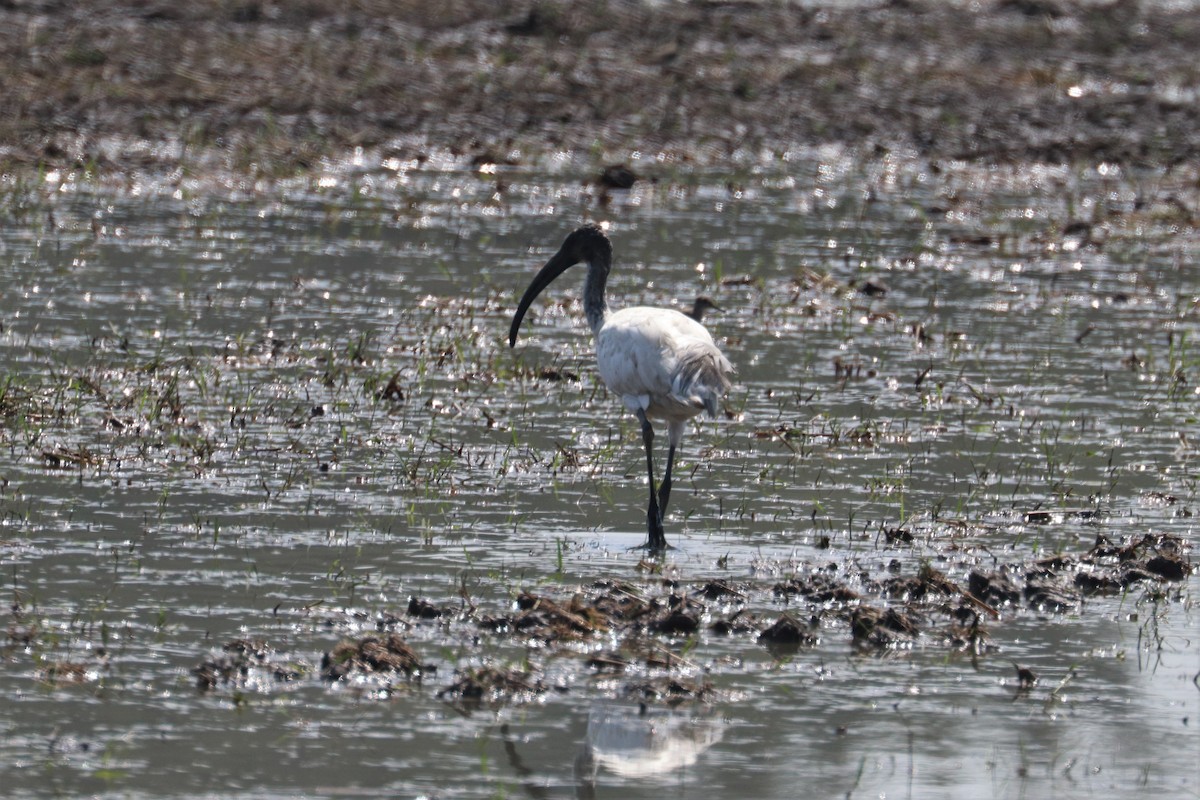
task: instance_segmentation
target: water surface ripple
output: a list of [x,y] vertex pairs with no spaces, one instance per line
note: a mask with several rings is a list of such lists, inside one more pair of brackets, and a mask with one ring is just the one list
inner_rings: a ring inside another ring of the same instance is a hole
[[[43,193],[42,206],[8,222],[0,244],[0,561],[10,602],[0,675],[0,783],[9,797],[582,796],[896,797],[1181,796],[1198,793],[1196,578],[1134,583],[1122,592],[1082,596],[1067,610],[1010,606],[985,621],[990,648],[972,656],[926,632],[905,646],[863,651],[837,613],[771,590],[794,577],[835,573],[880,608],[904,601],[871,593],[874,581],[935,568],[964,586],[971,570],[1026,569],[1044,555],[1085,555],[1101,535],[1118,544],[1152,533],[1195,543],[1199,283],[1196,228],[1178,209],[1198,207],[1195,177],[1122,174],[1107,166],[1016,171],[812,158],[727,176],[660,166],[656,178],[604,199],[577,175],[402,168],[300,181],[260,194],[113,191],[81,182]],[[616,249],[610,302],[684,307],[706,294],[724,310],[705,320],[739,371],[722,419],[688,429],[666,531],[675,548],[657,568],[629,549],[645,540],[643,464],[637,427],[598,382],[579,298],[583,275],[569,273],[536,303],[515,351],[505,341],[516,297],[569,230],[586,218],[606,221]],[[675,667],[631,664],[623,676],[585,665],[587,655],[630,647],[615,632],[569,646],[486,633],[473,619],[511,614],[522,590],[566,600],[607,580],[661,598],[721,578],[744,596],[708,607],[704,623],[742,609],[765,626],[786,613],[811,622],[820,642],[780,656],[746,633],[660,636],[648,646],[671,652]],[[430,667],[419,679],[322,681],[322,653],[391,625]],[[488,665],[533,671],[550,691],[467,709],[438,694],[467,670]],[[270,660],[206,691],[197,688],[197,668],[235,640],[266,642]],[[671,677],[709,687],[702,701],[641,703],[628,685]],[[462,612],[430,622],[405,615],[412,597]],[[1023,689],[1014,664],[1039,676]]]

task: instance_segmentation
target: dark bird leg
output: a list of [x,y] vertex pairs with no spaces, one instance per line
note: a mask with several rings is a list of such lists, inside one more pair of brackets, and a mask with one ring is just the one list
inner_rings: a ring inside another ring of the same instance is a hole
[[658,494],[658,503],[660,515],[665,515],[668,507],[672,484],[672,469],[676,451],[676,446],[672,443],[669,447],[667,464],[663,479],[659,487]]
[[685,423],[679,422],[671,422],[668,427],[668,437],[669,445],[668,458],[664,478],[659,488],[658,495],[658,502],[660,515],[665,516],[669,502],[672,485],[672,473],[676,452],[681,442]]
[[662,523],[662,513],[659,506],[659,499],[655,486],[653,462],[653,447],[654,431],[643,410],[639,409],[636,413],[642,427],[643,440],[646,452],[649,492],[649,505],[647,515],[648,521],[649,537],[647,548],[652,551],[661,551],[667,549],[667,545]]

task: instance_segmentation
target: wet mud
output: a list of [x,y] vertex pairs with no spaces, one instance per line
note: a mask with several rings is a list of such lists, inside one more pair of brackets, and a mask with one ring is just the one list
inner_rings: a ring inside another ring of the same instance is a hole
[[[874,575],[852,561],[759,566],[798,574],[784,582],[710,580],[649,576],[638,582],[605,580],[583,585],[520,592],[506,609],[448,604],[440,608],[428,599],[412,597],[404,613],[382,612],[368,620],[330,619],[327,624],[342,627],[369,623],[384,633],[342,640],[321,658],[319,674],[272,662],[272,650],[264,640],[233,640],[194,669],[201,692],[243,689],[252,670],[265,671],[274,682],[290,682],[306,678],[360,685],[365,678],[389,687],[395,681],[430,683],[453,676],[448,684],[424,689],[464,712],[542,700],[547,692],[566,693],[583,690],[606,697],[675,706],[684,701],[714,702],[722,698],[710,677],[739,669],[735,662],[701,665],[688,656],[707,637],[734,637],[746,651],[759,646],[779,662],[846,638],[860,656],[902,655],[915,650],[942,649],[975,657],[1001,655],[991,643],[991,630],[1027,615],[1045,615],[1045,625],[1068,625],[1060,616],[1086,614],[1088,596],[1123,591],[1170,600],[1194,569],[1188,544],[1176,536],[1146,534],[1118,544],[1101,534],[1090,550],[1005,564],[994,570],[971,569],[961,583],[925,563],[912,576]],[[435,638],[442,641],[474,640],[471,651],[495,649],[479,639],[516,643],[526,654],[524,668],[487,663],[473,667],[422,659],[395,629],[413,633],[436,625]],[[1034,685],[1027,668],[1018,668],[1022,688]],[[559,669],[557,683],[547,678],[552,663]]]
[[[553,152],[600,153],[614,164],[636,153],[663,153],[687,163],[718,163],[831,144],[860,152],[904,150],[932,159],[1119,163],[1170,166],[1200,153],[1200,113],[1194,100],[1200,81],[1194,54],[1200,23],[1187,3],[995,0],[970,6],[917,0],[824,7],[785,3],[462,2],[442,4],[206,2],[183,5],[155,0],[74,4],[45,0],[23,0],[0,7],[0,60],[3,64],[6,112],[0,123],[0,163],[104,172],[199,170],[268,177],[307,172],[360,148],[378,161],[449,152],[472,164],[534,165]],[[603,190],[628,188],[638,173],[615,164],[599,175]]]

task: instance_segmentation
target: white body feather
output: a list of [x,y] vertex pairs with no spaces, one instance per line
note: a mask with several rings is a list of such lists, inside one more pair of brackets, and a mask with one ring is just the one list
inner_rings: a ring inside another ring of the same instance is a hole
[[650,417],[668,421],[671,441],[677,445],[686,421],[704,411],[715,417],[719,401],[729,387],[733,367],[717,347],[708,331],[692,318],[675,310],[646,307],[632,307],[608,314],[595,334],[598,370],[606,386],[619,397],[630,411],[642,410]]

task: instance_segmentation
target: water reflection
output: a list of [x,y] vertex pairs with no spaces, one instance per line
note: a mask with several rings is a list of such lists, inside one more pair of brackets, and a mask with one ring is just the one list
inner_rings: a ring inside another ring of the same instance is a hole
[[629,778],[644,778],[693,766],[704,752],[722,739],[725,722],[714,715],[677,712],[671,709],[649,708],[645,704],[633,705],[603,702],[593,705],[589,713],[586,739],[576,763],[576,775],[581,784],[594,784],[601,768],[618,776]]
[[581,742],[572,753],[566,746],[578,726],[571,724],[566,731],[555,729],[549,745],[538,746],[538,737],[529,735],[538,728],[535,714],[527,716],[521,734],[507,722],[499,726],[505,760],[525,795],[536,799],[564,795],[553,786],[564,779],[564,766],[571,764],[571,782],[576,797],[589,800],[617,788],[625,796],[650,796],[664,784],[692,783],[707,770],[700,767],[703,754],[722,740],[727,722],[710,708],[669,709],[612,700],[595,702],[590,708]]

